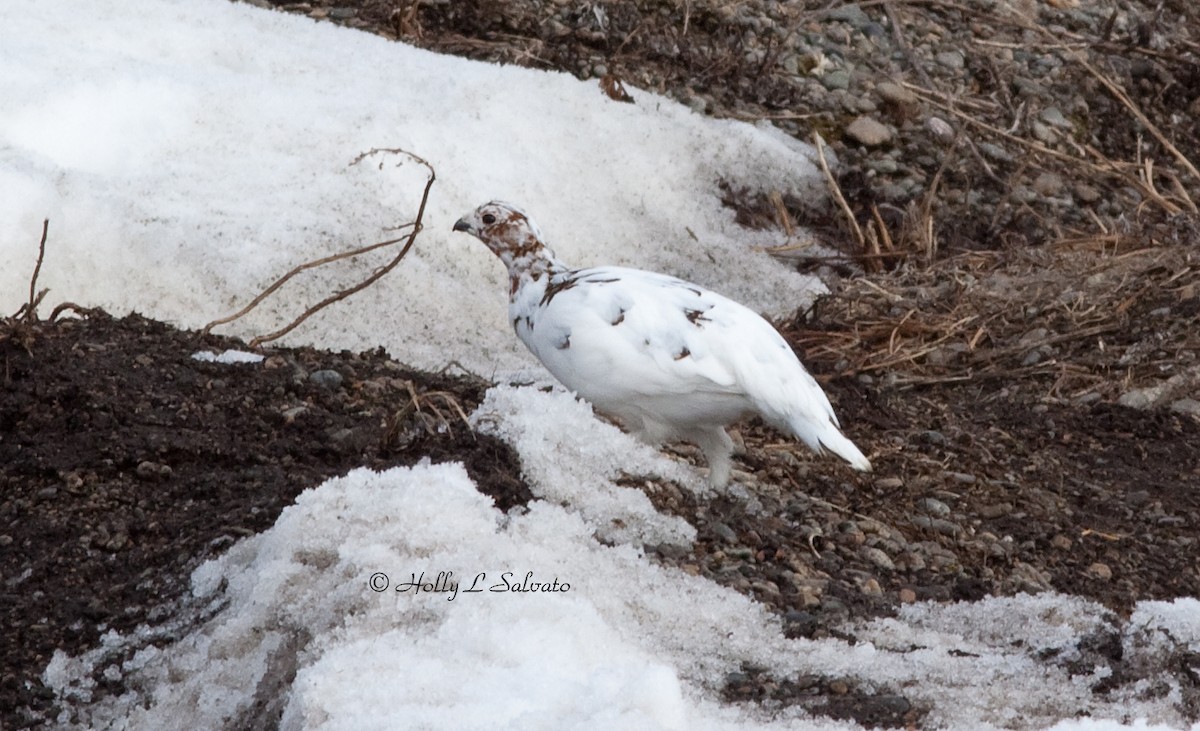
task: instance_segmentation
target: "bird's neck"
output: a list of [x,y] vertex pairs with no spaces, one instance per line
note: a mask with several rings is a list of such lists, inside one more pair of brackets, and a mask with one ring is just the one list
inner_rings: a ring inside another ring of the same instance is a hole
[[539,242],[534,245],[515,250],[504,250],[496,253],[506,266],[510,280],[510,297],[515,299],[519,290],[531,286],[544,288],[552,277],[569,272],[570,268],[555,257],[552,251]]

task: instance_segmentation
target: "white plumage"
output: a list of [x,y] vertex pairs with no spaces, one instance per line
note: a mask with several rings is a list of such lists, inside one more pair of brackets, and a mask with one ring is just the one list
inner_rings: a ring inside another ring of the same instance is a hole
[[703,450],[710,467],[710,484],[723,487],[730,479],[732,442],[723,427],[756,413],[774,427],[798,438],[819,453],[828,448],[858,470],[869,471],[872,465],[856,446],[842,434],[829,400],[779,333],[757,313],[714,292],[673,277],[635,269],[606,266],[575,270],[560,262],[544,242],[539,229],[519,208],[502,202],[490,202],[459,220],[453,228],[476,236],[505,263],[510,277],[510,318],[518,337],[558,380],[601,411],[620,419],[631,432],[654,445],[673,438],[694,442]]

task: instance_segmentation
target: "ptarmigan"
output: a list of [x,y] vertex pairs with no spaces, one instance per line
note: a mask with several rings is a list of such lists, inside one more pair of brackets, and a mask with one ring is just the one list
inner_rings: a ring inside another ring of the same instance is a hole
[[777,429],[794,435],[818,453],[828,449],[862,472],[872,469],[869,460],[841,432],[830,402],[780,334],[757,313],[725,297],[680,279],[647,271],[611,266],[574,269],[559,261],[544,242],[538,226],[515,205],[491,201],[456,222],[453,229],[477,236],[507,266],[510,282],[509,316],[518,337],[558,380],[601,411],[618,418],[632,433],[653,445],[672,438],[690,441],[702,448],[710,468],[709,483],[718,488],[729,483],[733,443],[723,427],[755,413]]

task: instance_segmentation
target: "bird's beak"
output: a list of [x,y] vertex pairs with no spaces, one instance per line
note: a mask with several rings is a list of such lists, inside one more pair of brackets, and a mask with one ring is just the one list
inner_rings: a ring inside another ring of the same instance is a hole
[[469,232],[468,233],[473,231],[471,224],[467,220],[466,218],[461,218],[453,225],[453,231]]

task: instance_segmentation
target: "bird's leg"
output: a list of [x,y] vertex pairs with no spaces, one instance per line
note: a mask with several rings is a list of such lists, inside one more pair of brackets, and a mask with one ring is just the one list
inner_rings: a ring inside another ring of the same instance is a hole
[[711,487],[718,489],[725,487],[728,483],[732,472],[732,465],[731,456],[733,452],[733,442],[723,428],[719,427],[709,429],[692,431],[688,436],[701,448],[709,465],[709,483]]

